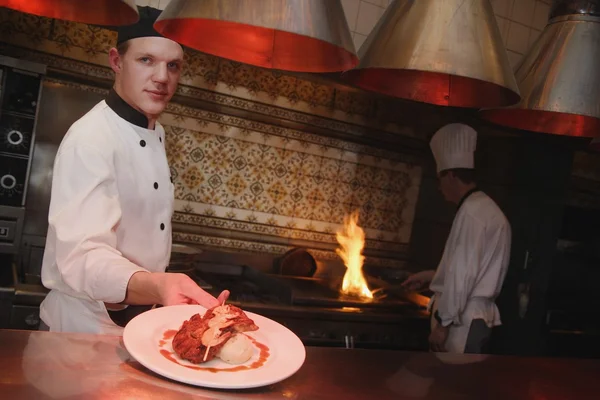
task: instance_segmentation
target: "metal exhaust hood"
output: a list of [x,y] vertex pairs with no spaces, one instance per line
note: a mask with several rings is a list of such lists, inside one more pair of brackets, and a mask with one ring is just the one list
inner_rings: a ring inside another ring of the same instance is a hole
[[112,26],[135,24],[139,19],[139,15],[135,0],[95,0],[91,1],[87,0],[0,0],[0,6],[22,12],[50,18],[65,20],[96,25],[107,25]]
[[495,17],[489,0],[396,0],[388,8],[359,51],[359,66],[343,74],[343,78],[357,87],[395,97],[443,106],[476,108],[489,107],[501,107],[516,104],[520,99],[519,91]]
[[576,137],[600,137],[600,0],[554,0],[547,25],[538,39],[523,59],[516,72],[516,77],[521,91],[522,101],[515,106],[505,108],[481,110],[480,114],[485,119],[499,125],[530,131]]
[[171,0],[154,25],[156,30],[167,37],[191,48],[220,57],[261,67],[296,72],[340,72],[354,67],[358,62],[350,32],[340,0]]

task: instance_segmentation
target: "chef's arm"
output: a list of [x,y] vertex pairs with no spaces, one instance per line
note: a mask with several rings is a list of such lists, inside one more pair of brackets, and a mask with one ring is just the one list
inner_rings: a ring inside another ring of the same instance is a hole
[[141,272],[141,271],[133,274],[129,280],[127,287],[125,298],[123,302],[124,304],[135,305],[142,305],[157,304],[161,303],[156,274],[148,272]]
[[452,254],[448,262],[449,269],[445,275],[444,287],[440,297],[436,300],[437,304],[437,314],[443,326],[460,325],[461,321],[460,317],[464,310],[474,287],[481,267],[481,258],[484,252],[483,245],[483,240],[485,232],[484,226],[474,218],[467,215],[461,219],[461,235],[455,248],[452,249]]
[[49,215],[49,227],[56,234],[55,253],[60,279],[71,289],[73,296],[83,296],[108,303],[119,303],[124,300],[130,278],[137,272],[143,272],[147,270],[126,259],[117,249],[116,227],[121,219],[121,211],[112,160],[95,147],[78,144],[74,147],[67,142],[60,150],[55,159]]

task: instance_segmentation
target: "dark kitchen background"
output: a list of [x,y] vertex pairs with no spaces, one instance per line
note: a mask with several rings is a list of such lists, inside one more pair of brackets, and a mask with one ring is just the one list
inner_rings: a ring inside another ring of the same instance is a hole
[[[326,290],[343,272],[335,235],[345,216],[357,208],[366,234],[366,270],[372,282],[384,281],[392,289],[410,271],[436,268],[452,221],[453,207],[445,203],[438,192],[428,138],[445,123],[460,121],[473,125],[480,132],[476,157],[480,187],[497,201],[512,222],[513,252],[508,276],[499,301],[504,325],[494,332],[494,353],[597,357],[600,324],[593,316],[600,302],[594,286],[600,280],[600,155],[575,139],[510,130],[482,122],[474,111],[435,107],[377,96],[353,89],[333,75],[290,74],[258,68],[186,49],[186,65],[176,97],[160,119],[167,132],[166,145],[175,185],[174,254],[171,270],[189,273],[207,290],[232,289],[234,301],[285,324],[310,345],[407,349],[426,349],[428,315],[410,296],[389,289],[387,300],[376,306],[340,302]],[[46,231],[52,166],[56,149],[69,126],[105,96],[113,79],[106,55],[117,39],[114,31],[101,27],[38,17],[1,8],[0,13],[1,96],[0,139],[0,222],[12,232],[1,238],[0,328],[35,329],[39,323],[38,306],[45,293],[39,278]],[[550,2],[536,0],[493,0],[495,13],[512,65],[516,64],[546,25]],[[388,0],[342,0],[357,49],[388,6]],[[285,260],[296,260],[294,278],[281,273]],[[137,2],[163,9],[166,1]]]

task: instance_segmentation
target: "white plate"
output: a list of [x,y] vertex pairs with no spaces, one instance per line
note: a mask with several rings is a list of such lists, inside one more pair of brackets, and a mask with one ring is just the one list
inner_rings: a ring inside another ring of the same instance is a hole
[[[197,313],[203,315],[206,309],[198,305],[181,305],[152,309],[135,317],[126,325],[123,335],[124,344],[130,355],[147,368],[158,374],[177,381],[198,386],[223,389],[238,389],[251,388],[269,385],[285,379],[297,372],[304,362],[306,353],[303,343],[294,333],[277,322],[251,312],[245,312],[260,329],[246,334],[269,348],[269,356],[261,367],[232,372],[228,371],[214,372],[191,369],[168,360],[159,351],[163,349],[173,352],[170,338],[161,347],[160,343],[166,330],[178,330],[184,321]],[[179,363],[190,366],[224,369],[235,367],[218,359],[196,365],[180,359],[177,355],[173,354]],[[258,359],[260,352],[255,346],[254,356],[243,365],[249,365]]]

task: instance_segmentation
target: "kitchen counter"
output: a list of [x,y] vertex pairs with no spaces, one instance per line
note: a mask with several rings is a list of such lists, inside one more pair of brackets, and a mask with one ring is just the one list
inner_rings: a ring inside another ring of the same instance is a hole
[[8,330],[0,330],[0,394],[7,399],[219,399],[372,399],[517,399],[571,400],[597,399],[600,393],[600,360],[543,359],[491,356],[483,359],[479,356],[461,355],[440,357],[432,353],[417,353],[388,351],[307,347],[306,363],[295,375],[280,383],[257,389],[231,391],[202,389],[165,379],[151,372],[132,359],[124,347],[121,337],[111,336]]

